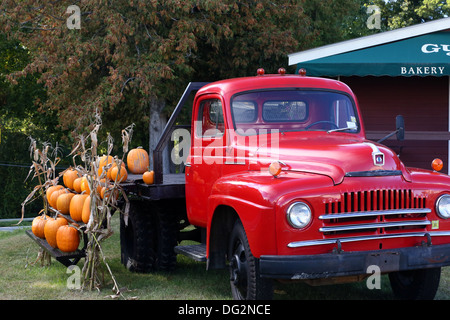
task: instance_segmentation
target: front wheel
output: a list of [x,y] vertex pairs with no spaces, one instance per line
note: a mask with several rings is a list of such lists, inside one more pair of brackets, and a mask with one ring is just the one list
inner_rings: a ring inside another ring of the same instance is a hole
[[389,278],[394,295],[400,299],[409,300],[433,300],[439,286],[441,270],[441,268],[433,268],[431,269],[425,269],[395,272],[389,274]]
[[272,280],[261,278],[259,270],[259,260],[252,255],[244,228],[241,221],[237,221],[230,236],[229,251],[228,257],[229,261],[230,276],[230,280],[232,295],[235,300],[267,300],[272,299],[273,291]]

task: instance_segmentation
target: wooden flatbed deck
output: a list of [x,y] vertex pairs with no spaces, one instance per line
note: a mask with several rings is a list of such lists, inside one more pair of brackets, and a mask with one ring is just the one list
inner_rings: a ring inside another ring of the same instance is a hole
[[185,198],[185,177],[184,172],[180,174],[163,174],[163,184],[156,184],[148,185],[143,182],[141,174],[129,174],[127,179],[121,186],[127,194],[135,195],[147,200],[158,200],[178,198]]

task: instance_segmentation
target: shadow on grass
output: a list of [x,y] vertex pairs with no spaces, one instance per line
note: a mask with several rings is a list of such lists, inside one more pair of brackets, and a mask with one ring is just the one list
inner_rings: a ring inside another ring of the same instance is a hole
[[[195,262],[183,256],[178,256],[176,270],[172,272],[156,272],[145,274],[132,273],[128,271],[120,264],[115,266],[119,283],[124,283],[130,291],[129,295],[137,296],[141,299],[181,300],[227,300],[232,298],[229,283],[229,274],[227,269],[206,271],[205,263]],[[394,299],[387,277],[383,275],[380,289],[369,290],[365,281],[354,283],[320,286],[313,286],[303,283],[286,283],[274,282],[274,300],[377,300]]]

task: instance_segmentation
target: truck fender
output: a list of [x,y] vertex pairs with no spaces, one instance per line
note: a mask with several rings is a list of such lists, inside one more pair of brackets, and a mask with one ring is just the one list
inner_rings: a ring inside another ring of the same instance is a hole
[[217,268],[225,266],[229,239],[234,224],[237,219],[241,221],[249,241],[249,245],[253,255],[258,258],[262,254],[276,254],[275,217],[275,207],[269,203],[262,201],[251,201],[246,198],[233,196],[234,191],[228,187],[227,194],[221,194],[217,193],[210,196],[208,202],[207,243],[208,268]]

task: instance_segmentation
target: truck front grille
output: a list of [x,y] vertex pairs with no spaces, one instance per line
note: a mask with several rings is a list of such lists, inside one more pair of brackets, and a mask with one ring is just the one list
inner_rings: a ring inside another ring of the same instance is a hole
[[414,196],[412,190],[373,190],[369,191],[346,192],[341,195],[341,199],[338,201],[334,201],[330,203],[325,203],[324,213],[329,214],[351,212],[398,209],[415,208],[426,208],[426,197],[420,196]]
[[414,195],[413,190],[372,190],[368,191],[346,192],[340,195],[340,200],[335,200],[324,204],[324,214],[318,217],[323,221],[323,226],[318,230],[326,236],[340,236],[360,234],[386,234],[397,232],[423,231],[431,222],[425,216],[432,211],[426,208],[426,197],[422,195]]

